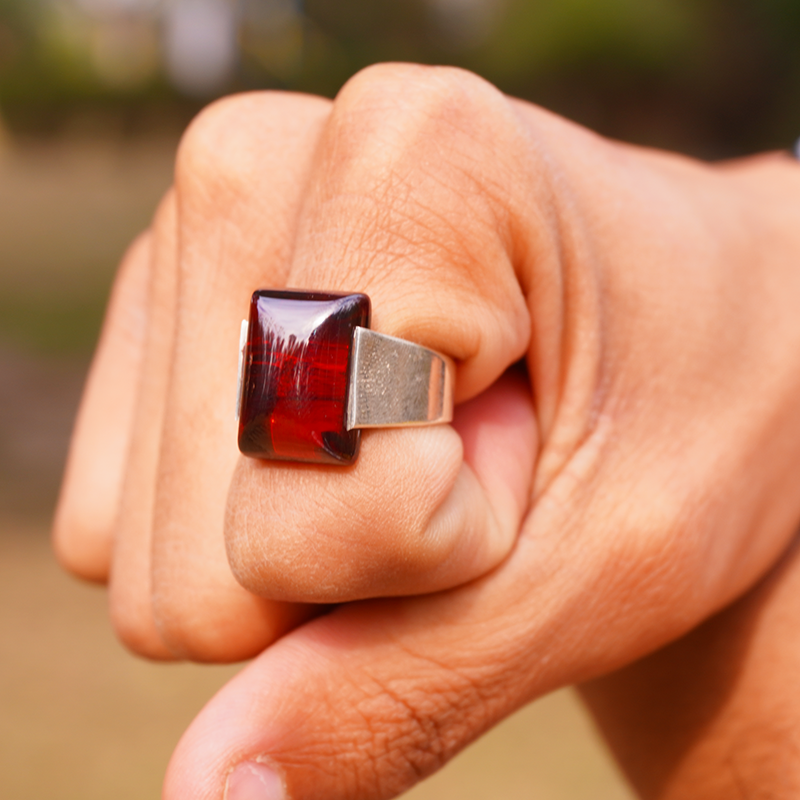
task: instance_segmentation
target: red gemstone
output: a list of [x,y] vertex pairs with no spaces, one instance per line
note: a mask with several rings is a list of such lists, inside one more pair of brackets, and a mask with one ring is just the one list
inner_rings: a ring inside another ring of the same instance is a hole
[[360,441],[360,430],[347,431],[345,425],[353,334],[356,326],[369,327],[371,301],[363,294],[341,295],[315,292],[261,291],[252,294],[248,339],[246,344],[238,442],[240,451],[246,455],[260,458],[318,463],[350,464],[356,459]]

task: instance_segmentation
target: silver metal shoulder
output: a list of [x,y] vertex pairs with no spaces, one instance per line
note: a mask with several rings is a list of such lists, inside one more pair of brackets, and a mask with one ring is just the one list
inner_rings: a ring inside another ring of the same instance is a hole
[[244,362],[245,352],[249,331],[249,321],[243,320],[240,327],[240,339],[239,344],[238,367],[237,395],[236,406],[236,421],[238,422],[240,418],[244,385]]
[[346,425],[348,430],[359,428],[416,426],[450,422],[453,414],[453,393],[454,365],[451,359],[437,352],[416,344],[360,327],[355,328],[349,382],[349,396]]

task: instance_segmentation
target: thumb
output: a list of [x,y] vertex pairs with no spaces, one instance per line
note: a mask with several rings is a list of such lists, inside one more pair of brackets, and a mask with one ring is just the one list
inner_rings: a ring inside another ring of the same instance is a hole
[[[500,576],[503,587],[491,591],[481,580],[459,590],[411,599],[352,603],[299,628],[272,646],[216,696],[186,733],[173,758],[165,787],[164,800],[190,797],[235,800],[262,798],[390,798],[440,767],[452,755],[508,713],[520,691],[494,692],[498,702],[483,703],[479,683],[505,682],[514,671],[501,651],[509,639],[505,624],[498,624],[511,603],[528,622],[530,616],[514,593],[528,588],[532,573],[525,567],[515,569],[517,590],[507,588],[508,561],[491,576]],[[526,486],[537,441],[526,378],[512,370],[481,395],[457,407],[454,425],[463,442],[466,459],[497,510],[518,506]],[[487,682],[487,670],[497,674]]]
[[397,796],[440,768],[447,760],[508,713],[518,692],[501,690],[509,674],[501,659],[493,656],[506,636],[498,625],[485,625],[481,636],[476,628],[451,624],[453,609],[447,612],[441,600],[430,605],[421,600],[388,600],[349,605],[292,633],[265,652],[229,684],[208,705],[182,738],[168,770],[163,800],[340,800],[380,800]]

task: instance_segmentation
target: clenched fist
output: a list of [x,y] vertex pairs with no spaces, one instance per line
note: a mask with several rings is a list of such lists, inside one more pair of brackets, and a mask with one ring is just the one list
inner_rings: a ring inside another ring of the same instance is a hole
[[[174,188],[121,267],[78,421],[54,532],[62,563],[80,576],[109,582],[114,626],[130,648],[148,657],[227,661],[258,656],[200,715],[177,748],[164,789],[169,799],[230,800],[261,798],[381,800],[395,796],[433,771],[488,728],[539,694],[619,668],[673,640],[740,595],[780,557],[800,520],[800,167],[781,155],[718,166],[614,143],[530,105],[506,97],[474,75],[452,69],[383,64],[356,75],[334,101],[271,92],[231,98],[210,107],[188,130],[178,156]],[[238,455],[234,414],[238,329],[254,288],[368,292],[373,302],[373,329],[441,351],[457,362],[455,419],[451,427],[365,431],[358,463],[345,469],[260,461]]]

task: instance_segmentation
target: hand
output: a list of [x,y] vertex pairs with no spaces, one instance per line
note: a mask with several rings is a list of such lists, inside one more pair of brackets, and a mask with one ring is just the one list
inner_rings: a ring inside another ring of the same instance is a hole
[[[121,273],[80,418],[55,530],[61,560],[81,575],[111,581],[112,616],[123,640],[144,655],[231,661],[265,651],[205,709],[180,745],[167,778],[165,797],[220,798],[230,769],[241,762],[273,765],[293,800],[318,797],[384,798],[411,786],[516,707],[553,688],[610,671],[674,639],[742,593],[779,557],[800,517],[800,499],[791,491],[800,476],[800,269],[800,168],[779,156],[720,168],[608,142],[537,108],[507,98],[477,78],[456,70],[384,65],[362,72],[333,103],[290,95],[250,95],[216,104],[190,128],[179,153],[175,190],[164,202],[150,234],[133,249]],[[271,464],[238,457],[232,411],[237,332],[251,290],[267,286],[366,291],[373,298],[374,328],[445,352],[457,361],[457,417],[452,427],[365,434],[359,462],[350,470]],[[397,595],[343,606],[312,621],[313,605]],[[231,777],[232,785],[266,776],[258,765]]]
[[797,610],[800,599],[800,539],[796,541],[769,576],[746,595],[682,639],[628,667],[581,688],[614,751],[641,797],[662,800],[727,800],[734,797],[794,798],[800,793],[800,761],[798,757],[798,731],[800,727],[800,702],[793,688],[800,665],[800,640]]

